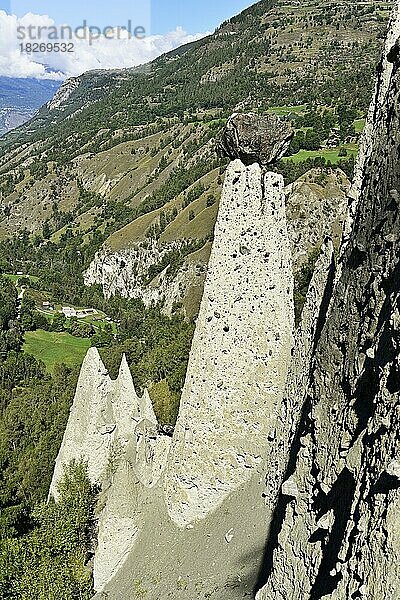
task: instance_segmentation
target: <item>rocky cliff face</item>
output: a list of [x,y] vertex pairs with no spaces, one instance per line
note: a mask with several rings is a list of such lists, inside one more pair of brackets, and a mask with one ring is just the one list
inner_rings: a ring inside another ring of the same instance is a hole
[[258,600],[277,599],[363,598],[370,599],[400,597],[400,576],[398,568],[400,555],[399,530],[400,501],[399,338],[399,263],[400,237],[399,192],[400,188],[398,148],[400,141],[400,127],[398,107],[400,88],[399,62],[400,5],[396,2],[396,10],[383,61],[379,67],[377,88],[359,162],[349,230],[343,248],[326,321],[317,338],[296,438],[293,443],[265,559],[266,585],[257,596]]
[[50,102],[48,102],[47,107],[50,111],[60,107],[65,102],[69,99],[69,98],[79,86],[79,78],[70,78],[64,82],[58,90]]
[[110,297],[118,293],[127,298],[139,298],[148,306],[157,303],[162,303],[166,314],[171,315],[177,302],[183,304],[185,315],[190,318],[197,315],[203,291],[207,265],[210,253],[210,244],[208,243],[199,251],[194,252],[188,255],[177,272],[170,273],[170,264],[166,265],[159,275],[152,278],[149,274],[152,268],[161,263],[169,254],[185,247],[186,243],[177,241],[159,246],[155,240],[149,240],[130,248],[116,252],[107,249],[99,252],[84,275],[85,285],[101,284],[106,297]]
[[125,297],[141,297],[146,305],[160,301],[162,297],[162,286],[152,287],[146,284],[150,268],[160,263],[168,253],[179,248],[179,244],[175,243],[169,244],[160,249],[156,240],[150,239],[132,248],[115,252],[108,250],[98,253],[96,257],[85,274],[85,284],[90,285],[97,283],[102,285],[105,296],[109,298],[119,291]]

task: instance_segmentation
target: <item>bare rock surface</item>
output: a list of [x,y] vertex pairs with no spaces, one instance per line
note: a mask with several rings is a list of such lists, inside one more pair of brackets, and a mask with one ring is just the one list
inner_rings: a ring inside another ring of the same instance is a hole
[[[319,326],[324,313],[323,301],[326,284],[332,278],[333,262],[333,246],[328,240],[322,249],[303,314],[302,324],[296,335],[296,344],[290,369],[289,382],[285,394],[291,398],[283,412],[279,411],[277,429],[286,436],[286,444],[280,445],[273,428],[267,441],[269,450],[258,468],[250,471],[249,477],[204,518],[181,528],[169,517],[163,485],[159,482],[152,490],[131,482],[131,488],[135,490],[134,512],[136,523],[140,523],[133,546],[125,556],[122,565],[101,592],[95,596],[96,600],[118,600],[134,597],[147,597],[153,600],[191,600],[210,597],[219,600],[240,600],[254,598],[258,573],[262,571],[264,544],[269,531],[272,516],[273,496],[278,493],[279,483],[282,479],[286,458],[282,451],[287,452],[290,438],[295,432],[300,401],[297,397],[297,382],[307,381],[305,365],[309,363],[313,350],[314,335]],[[296,482],[287,482],[286,493],[297,496],[298,491]],[[276,481],[265,480],[264,473],[268,470]],[[292,429],[285,431],[285,423],[291,423]],[[127,492],[116,492],[124,499]],[[194,436],[192,447],[195,452],[196,440]]]
[[101,284],[105,297],[109,298],[117,293],[128,298],[140,298],[146,306],[161,302],[164,312],[169,316],[173,314],[176,303],[182,303],[186,317],[191,318],[197,315],[203,289],[208,259],[210,252],[210,243],[205,244],[203,249],[188,256],[181,267],[174,276],[169,276],[169,265],[149,283],[149,270],[160,262],[171,252],[180,248],[181,244],[174,242],[159,247],[154,239],[119,251],[114,251],[109,248],[104,248],[97,253],[84,275],[85,285]]
[[[166,436],[159,436],[156,417],[147,390],[141,398],[136,393],[129,367],[124,355],[120,368],[118,377],[115,381],[111,380],[96,348],[90,348],[83,362],[75,396],[61,447],[57,459],[49,494],[58,498],[57,485],[63,475],[64,467],[72,461],[83,461],[87,463],[89,478],[93,484],[102,484],[107,477],[113,453],[125,448],[134,440],[136,446],[142,449],[135,454],[138,460],[137,471],[145,471],[152,467],[140,464],[139,456],[159,454],[153,450],[159,444],[164,445]],[[153,452],[145,451],[142,431],[144,422],[151,425],[158,435],[152,438]]]
[[[272,510],[275,506],[281,485],[290,461],[290,452],[295,436],[308,390],[309,379],[315,347],[322,328],[325,322],[335,271],[334,248],[332,241],[327,239],[321,249],[309,287],[300,323],[295,332],[295,341],[287,379],[285,393],[279,409],[275,430],[272,436],[274,443],[268,463],[266,481],[265,501]],[[295,479],[287,479],[282,490],[283,494],[295,497],[299,494]]]
[[[356,201],[353,205],[348,233],[343,246],[327,318],[316,343],[299,428],[291,449],[287,471],[268,544],[264,566],[265,585],[256,599],[303,600],[364,598],[370,600],[400,597],[400,536],[400,486],[398,466],[400,455],[400,366],[399,362],[400,316],[400,171],[399,167],[400,117],[398,109],[400,92],[400,74],[396,62],[386,60],[400,33],[400,3],[396,2],[395,14],[382,63],[378,71],[378,83],[363,144],[364,154],[359,165]],[[295,497],[286,493],[295,486],[298,491]]]
[[94,577],[95,589],[102,590],[105,585],[123,566],[136,541],[140,523],[136,514],[136,485],[151,488],[157,483],[164,471],[171,441],[170,437],[160,434],[157,421],[148,392],[141,397],[137,396],[125,355],[122,360],[118,378],[114,381],[110,378],[97,350],[90,348],[83,363],[70,416],[56,463],[49,495],[58,498],[58,484],[64,473],[64,467],[74,461],[83,461],[87,463],[89,480],[102,490],[99,501],[97,548],[94,563]]
[[[87,461],[91,480],[102,485],[99,508],[98,544],[94,562],[95,588],[107,598],[123,598],[148,593],[154,598],[193,598],[199,595],[238,599],[252,594],[262,554],[260,550],[267,531],[270,511],[263,498],[265,461],[270,446],[268,435],[280,410],[293,343],[294,316],[292,262],[286,224],[283,178],[273,173],[263,174],[259,165],[244,166],[238,159],[228,167],[206,282],[177,425],[172,439],[160,434],[148,394],[140,398],[136,394],[127,362],[123,359],[117,381],[111,381],[97,351],[91,348],[84,362],[74,402],[53,478],[51,493],[55,496],[63,465],[74,459]],[[202,558],[193,556],[200,547],[208,552]],[[214,561],[211,575],[209,558]]]
[[293,129],[284,121],[275,115],[266,113],[262,114],[252,113],[235,113],[229,119],[219,142],[218,147],[221,154],[233,160],[239,159],[246,165],[257,163],[265,167],[279,160],[287,151],[294,133]]
[[336,249],[340,246],[344,224],[346,219],[348,200],[347,196],[350,189],[350,181],[342,170],[324,170],[315,167],[294,182],[285,187],[287,224],[293,259],[295,277],[312,254],[319,250],[325,238],[330,237]]
[[[101,284],[106,297],[111,297],[118,292],[125,297],[141,297],[144,303],[148,306],[161,300],[163,296],[167,291],[161,284],[157,287],[147,285],[149,269],[160,262],[169,252],[180,249],[180,244],[176,242],[164,245],[160,250],[156,240],[148,240],[144,243],[141,243],[132,248],[114,252],[108,249],[98,253],[84,275],[85,285],[91,285],[97,283]],[[167,282],[166,286],[172,282]]]

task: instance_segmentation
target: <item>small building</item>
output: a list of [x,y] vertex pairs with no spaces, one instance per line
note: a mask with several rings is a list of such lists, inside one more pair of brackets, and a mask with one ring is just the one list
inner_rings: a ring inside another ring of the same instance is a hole
[[62,307],[61,312],[62,313],[64,314],[66,318],[76,317],[77,315],[77,311],[72,307]]
[[23,276],[23,272],[22,271],[18,271],[17,274],[17,276]]

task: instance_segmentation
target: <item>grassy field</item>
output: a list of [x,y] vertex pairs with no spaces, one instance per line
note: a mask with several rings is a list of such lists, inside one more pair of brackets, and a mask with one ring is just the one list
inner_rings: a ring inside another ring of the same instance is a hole
[[87,351],[90,346],[90,340],[88,339],[74,337],[67,333],[48,332],[43,330],[39,330],[32,332],[27,332],[25,335],[24,351],[32,355],[37,359],[41,360],[45,363],[48,370],[52,372],[56,364],[64,363],[70,366],[80,366]]
[[362,133],[365,127],[366,120],[364,117],[363,119],[359,119],[355,120],[354,124],[355,132],[358,133]]
[[267,112],[273,113],[279,116],[284,116],[292,114],[302,114],[304,113],[306,109],[306,105],[297,105],[293,106],[270,107]]
[[347,153],[347,157],[340,157],[339,154],[340,148],[324,149],[313,151],[301,150],[296,154],[289,157],[286,157],[282,160],[291,160],[296,163],[303,162],[310,158],[311,159],[318,157],[324,157],[328,163],[329,160],[333,164],[337,164],[340,160],[344,160],[352,155],[354,156],[358,153],[358,148],[354,145],[346,147]]

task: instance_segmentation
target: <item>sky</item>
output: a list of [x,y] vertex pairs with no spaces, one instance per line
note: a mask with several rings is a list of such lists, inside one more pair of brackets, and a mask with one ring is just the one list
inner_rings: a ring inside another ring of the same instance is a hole
[[42,15],[46,14],[59,23],[64,22],[77,26],[85,19],[93,24],[101,26],[123,24],[130,18],[136,21],[150,21],[150,34],[165,34],[175,29],[178,25],[190,34],[214,30],[220,23],[254,3],[257,0],[112,0],[70,0],[66,1],[44,0],[0,0],[0,8],[13,13],[20,17],[29,12]]
[[[256,0],[66,0],[62,1],[48,0],[0,0],[0,75],[19,78],[34,77],[40,79],[64,79],[94,69],[126,68],[149,62],[158,56],[183,44],[196,40],[210,33],[225,20],[251,5]],[[51,45],[59,40],[60,25],[68,25],[73,29],[85,25],[86,29],[79,32],[79,36],[73,31],[71,52],[55,51]],[[141,38],[129,35],[125,30],[130,22],[132,32],[137,27],[146,32]],[[26,43],[38,43],[51,44],[33,53],[27,48]],[[93,36],[88,28],[94,28]]]

